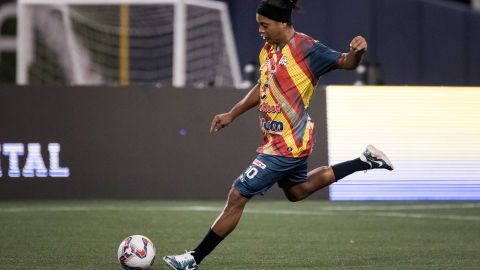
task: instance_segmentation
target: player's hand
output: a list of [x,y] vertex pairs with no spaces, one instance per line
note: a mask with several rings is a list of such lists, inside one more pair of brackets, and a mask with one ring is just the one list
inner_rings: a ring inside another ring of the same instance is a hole
[[230,124],[233,120],[230,114],[231,113],[225,113],[221,114],[214,116],[211,126],[210,131],[210,133],[215,133],[219,131],[221,129],[225,127]]
[[362,55],[367,51],[368,45],[366,39],[361,36],[357,36],[351,41],[350,46],[350,52],[352,52],[356,54],[357,55]]

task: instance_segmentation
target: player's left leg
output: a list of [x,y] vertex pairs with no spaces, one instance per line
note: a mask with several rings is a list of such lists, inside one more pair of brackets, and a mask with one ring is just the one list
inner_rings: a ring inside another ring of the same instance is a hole
[[332,167],[322,166],[324,167],[319,167],[307,173],[307,181],[301,183],[289,182],[282,183],[280,187],[282,188],[288,200],[294,202],[300,201],[306,198],[310,195],[319,190],[337,181]]
[[271,163],[269,159],[274,159],[274,157],[268,157],[259,155],[253,162],[235,181],[229,192],[227,201],[223,210],[210,228],[210,229],[198,246],[193,250],[180,255],[175,255],[165,256],[164,260],[172,269],[179,270],[192,270],[196,269],[206,256],[210,254],[217,246],[226,237],[234,230],[241,218],[244,209],[249,199],[258,194],[264,193],[284,175],[284,172],[275,170],[275,164]]
[[334,165],[330,167],[320,167],[308,172],[306,181],[298,183],[292,182],[288,182],[282,183],[281,188],[283,189],[286,196],[290,201],[294,202],[302,200],[306,198],[315,192],[345,177],[358,171],[364,171],[372,169],[382,169],[393,170],[393,165],[387,156],[381,151],[369,144],[359,158]]
[[226,204],[222,212],[215,221],[206,235],[196,248],[192,251],[187,251],[183,254],[166,256],[162,259],[173,269],[178,270],[192,270],[197,269],[202,260],[211,253],[223,239],[234,230],[238,223],[242,215],[245,206],[250,199],[240,194],[236,187],[232,186],[230,190]]
[[238,223],[243,213],[243,211],[249,199],[241,194],[233,185],[230,191],[226,204],[223,210],[214,222],[211,228],[218,236],[224,238],[230,234],[234,230]]

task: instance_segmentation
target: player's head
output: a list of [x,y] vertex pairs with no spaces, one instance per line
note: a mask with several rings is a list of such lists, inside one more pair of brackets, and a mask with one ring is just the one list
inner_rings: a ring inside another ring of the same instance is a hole
[[272,44],[276,44],[281,43],[284,38],[286,31],[291,30],[292,28],[292,10],[298,9],[297,4],[298,0],[261,0],[259,5],[257,9],[256,18],[257,22],[259,25],[259,31],[261,35],[268,43]]

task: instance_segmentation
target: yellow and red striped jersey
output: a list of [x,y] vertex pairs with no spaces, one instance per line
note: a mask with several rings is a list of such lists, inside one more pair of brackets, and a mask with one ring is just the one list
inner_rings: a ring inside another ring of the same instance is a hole
[[259,119],[261,129],[264,135],[263,144],[257,149],[257,153],[288,157],[307,157],[311,152],[315,141],[314,124],[310,118],[307,110],[316,85],[320,76],[336,68],[341,54],[329,48],[305,34],[295,32],[294,36],[280,51],[266,42],[259,55],[260,67],[260,77],[259,81],[260,91]]

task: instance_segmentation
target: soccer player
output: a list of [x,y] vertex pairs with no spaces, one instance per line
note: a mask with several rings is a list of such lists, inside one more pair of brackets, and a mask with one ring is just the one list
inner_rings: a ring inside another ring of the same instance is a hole
[[263,143],[257,150],[258,155],[252,163],[234,182],[229,192],[225,207],[204,238],[195,249],[180,255],[165,256],[164,260],[172,269],[181,270],[197,269],[202,260],[224,239],[234,230],[240,219],[246,204],[253,196],[264,193],[276,183],[282,188],[288,200],[293,202],[303,200],[313,193],[355,172],[378,168],[393,170],[393,165],[384,153],[369,144],[359,158],[328,167],[319,167],[307,172],[307,160],[314,143],[314,125],[307,111],[314,90],[320,76],[335,69],[344,69],[351,70],[357,67],[367,49],[367,42],[362,36],[356,36],[349,44],[349,52],[340,53],[329,48],[311,37],[295,31],[291,21],[292,10],[297,9],[297,0],[262,0],[257,9],[256,17],[260,34],[266,42],[259,55],[261,75],[257,85],[227,113],[216,115],[213,119],[210,132],[215,133],[227,126],[236,118],[251,108],[258,107],[260,127],[263,133]]

